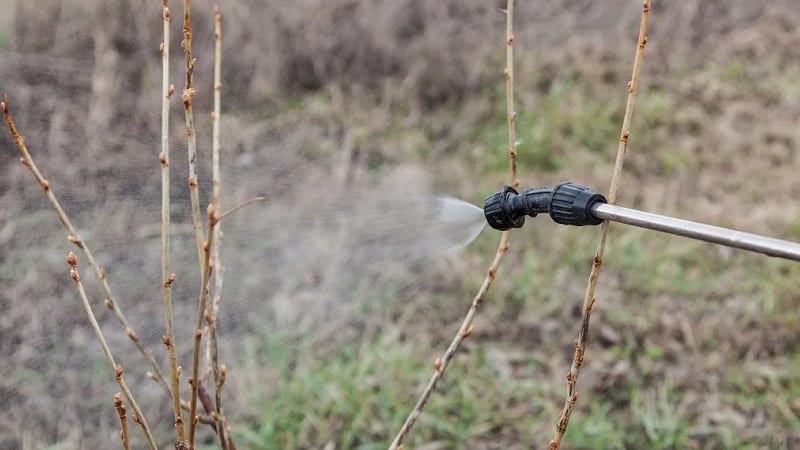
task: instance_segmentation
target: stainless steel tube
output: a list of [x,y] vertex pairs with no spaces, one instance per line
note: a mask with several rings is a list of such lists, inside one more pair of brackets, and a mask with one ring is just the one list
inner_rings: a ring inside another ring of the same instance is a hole
[[597,202],[591,209],[592,215],[597,218],[677,235],[689,238],[741,249],[800,262],[800,244],[792,242],[695,222]]

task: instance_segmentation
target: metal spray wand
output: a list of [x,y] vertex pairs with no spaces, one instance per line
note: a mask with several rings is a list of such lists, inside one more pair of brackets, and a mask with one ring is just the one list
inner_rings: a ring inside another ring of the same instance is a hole
[[523,227],[525,216],[534,217],[539,214],[548,213],[556,223],[576,226],[597,225],[606,220],[672,234],[703,241],[800,262],[800,244],[764,236],[618,206],[608,204],[604,196],[584,186],[568,182],[564,182],[551,187],[534,188],[520,192],[508,187],[488,197],[484,204],[484,216],[491,227],[500,230]]

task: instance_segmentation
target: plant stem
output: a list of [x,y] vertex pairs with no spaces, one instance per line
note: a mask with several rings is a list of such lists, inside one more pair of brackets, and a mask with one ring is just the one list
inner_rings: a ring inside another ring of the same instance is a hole
[[509,173],[510,171],[509,185],[516,190],[520,184],[517,178],[517,158],[515,125],[517,115],[514,106],[514,69],[513,46],[514,39],[513,30],[513,14],[514,4],[513,0],[508,0],[506,14],[506,68],[504,72],[506,80],[506,91],[508,140],[509,146]]
[[403,441],[421,414],[428,400],[462,342],[473,333],[474,328],[473,323],[475,314],[484,300],[485,296],[496,276],[497,270],[502,259],[508,250],[508,232],[503,232],[498,249],[479,290],[474,297],[465,317],[458,331],[445,352],[441,358],[436,358],[434,365],[434,372],[414,407],[390,446],[389,450],[397,450],[401,448]]
[[219,219],[221,220],[231,214],[245,207],[257,202],[263,201],[267,198],[263,196],[258,196],[247,200],[239,204],[224,212],[219,215]]
[[114,401],[113,403],[118,415],[120,423],[120,437],[122,444],[123,450],[130,450],[129,436],[126,415],[126,409],[123,403],[123,397],[121,393],[117,393],[114,397]]
[[[229,439],[226,435],[226,425],[222,405],[222,388],[224,381],[219,362],[216,321],[220,302],[223,283],[224,268],[221,262],[220,254],[222,233],[219,222],[213,232],[213,258],[214,294],[207,320],[209,331],[209,339],[207,343],[207,352],[215,384],[215,411],[218,422],[216,428],[222,449],[227,450]],[[219,7],[215,5],[214,9],[215,39],[214,67],[214,87],[212,125],[212,201],[216,212],[221,210],[220,138],[221,104],[221,97],[222,83],[221,79],[222,39],[222,18]]]
[[186,128],[188,166],[189,174],[188,183],[190,194],[192,224],[194,232],[199,261],[203,260],[203,233],[200,215],[198,183],[196,144],[196,134],[194,124],[192,101],[196,91],[193,86],[193,73],[196,61],[192,56],[192,40],[191,17],[190,0],[183,0],[183,40],[181,45],[186,57],[186,74],[184,90],[181,96],[184,107]]
[[91,325],[100,344],[103,353],[107,361],[114,372],[117,383],[133,409],[135,414],[134,421],[140,425],[148,443],[150,450],[158,450],[146,420],[133,395],[126,384],[122,376],[123,372],[122,366],[116,364],[110,349],[100,328],[83,287],[78,269],[78,263],[76,255],[70,252],[66,259],[70,269],[70,275],[79,293],[84,308]]
[[169,394],[168,388],[158,364],[150,351],[145,348],[138,335],[127,319],[120,304],[112,293],[105,270],[98,265],[87,242],[82,239],[55,195],[49,181],[41,174],[32,158],[23,138],[18,131],[10,111],[7,98],[4,98],[1,107],[13,140],[21,156],[20,161],[32,174],[43,190],[44,194],[57,216],[62,225],[68,231],[68,240],[82,250],[95,274],[100,282],[106,297],[104,304],[107,309],[111,310],[124,329],[127,336],[135,345],[148,362],[153,370],[151,378],[155,381]]
[[171,286],[175,278],[174,274],[170,270],[170,173],[169,164],[170,160],[169,137],[169,101],[175,89],[169,82],[170,12],[168,6],[168,0],[164,0],[162,6],[163,28],[163,41],[161,47],[162,64],[161,141],[161,151],[159,155],[161,170],[162,195],[161,202],[161,250],[162,262],[161,266],[162,280],[161,287],[163,316],[165,327],[165,335],[163,339],[168,357],[170,372],[170,391],[172,402],[174,422],[176,433],[176,448],[185,447],[185,432],[180,400],[180,388],[175,334],[174,330]]
[[[576,342],[572,364],[566,375],[567,383],[567,390],[565,402],[556,423],[554,435],[550,442],[550,450],[558,449],[566,431],[570,417],[578,398],[576,387],[577,380],[584,360],[585,346],[592,310],[595,300],[595,292],[605,249],[610,222],[606,221],[601,226],[599,243],[594,256],[583,301],[579,332]],[[642,57],[647,40],[646,32],[650,9],[650,0],[644,0],[637,44],[631,78],[628,85],[628,94],[615,164],[612,175],[608,198],[610,205],[615,203],[620,179],[630,134],[629,130],[631,121],[635,93],[637,89]]]
[[[462,342],[473,333],[474,328],[473,324],[474,318],[488,291],[496,277],[497,271],[502,260],[509,248],[509,233],[506,231],[501,234],[501,238],[493,260],[488,269],[486,275],[465,316],[458,331],[443,355],[434,361],[434,372],[412,410],[391,444],[388,450],[401,450],[403,442],[418,418],[422,413],[427,402]],[[512,27],[513,15],[513,0],[508,0],[507,6],[506,41],[506,66],[504,71],[507,91],[507,114],[509,146],[509,161],[510,183],[515,188],[518,184],[517,176],[515,130],[516,114],[514,110],[513,89],[513,31]]]
[[199,381],[199,353],[203,329],[203,319],[211,314],[208,310],[209,285],[209,281],[211,273],[210,256],[213,249],[213,235],[215,227],[219,220],[219,217],[212,202],[208,207],[208,228],[207,237],[202,247],[204,257],[201,263],[202,272],[200,292],[198,296],[197,311],[197,316],[195,324],[194,339],[192,355],[192,377],[190,381],[189,426],[188,436],[189,450],[194,449],[194,441],[196,424],[197,408],[197,397]]

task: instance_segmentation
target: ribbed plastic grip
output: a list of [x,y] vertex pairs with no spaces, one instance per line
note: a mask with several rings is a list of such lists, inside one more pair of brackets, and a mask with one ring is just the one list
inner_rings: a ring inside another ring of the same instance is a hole
[[517,191],[506,185],[504,189],[486,198],[484,205],[484,211],[485,217],[488,223],[492,228],[503,231],[522,227],[525,221],[525,216],[514,214],[511,208],[511,203],[510,198],[518,195]]
[[593,191],[589,188],[581,185],[566,182],[556,185],[553,189],[553,194],[549,212],[552,219],[557,223],[567,225],[581,226],[586,225],[597,225],[603,222],[601,219],[592,216],[591,211],[591,207],[596,203],[607,203],[606,198],[602,195]]

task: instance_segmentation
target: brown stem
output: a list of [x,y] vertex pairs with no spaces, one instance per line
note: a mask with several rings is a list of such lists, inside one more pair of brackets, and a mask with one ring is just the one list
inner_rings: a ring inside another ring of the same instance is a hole
[[513,14],[514,4],[513,0],[508,0],[506,14],[506,67],[504,73],[506,81],[507,125],[508,130],[510,186],[517,190],[519,183],[517,176],[517,147],[515,128],[517,114],[514,107],[514,71],[513,44],[514,40],[513,29]]
[[113,403],[118,415],[120,423],[120,437],[122,444],[123,450],[130,450],[129,436],[126,415],[127,414],[126,409],[123,403],[123,397],[121,393],[115,394]]
[[[584,360],[585,346],[592,310],[595,300],[595,292],[605,249],[609,227],[609,222],[605,221],[601,226],[600,240],[593,259],[583,303],[579,334],[576,340],[575,349],[572,364],[566,376],[567,384],[567,389],[565,402],[556,423],[554,435],[550,442],[550,450],[558,449],[568,426],[570,417],[578,398],[576,387],[577,380]],[[619,144],[608,197],[609,203],[614,205],[630,134],[629,130],[633,108],[633,103],[638,84],[642,56],[647,40],[646,32],[650,9],[650,0],[644,0],[640,24],[638,41],[633,66],[631,79],[628,85],[628,93]]]
[[55,195],[52,187],[47,179],[41,174],[32,158],[23,138],[19,133],[9,109],[8,99],[4,97],[3,101],[0,106],[14,142],[21,156],[20,161],[32,174],[42,189],[44,194],[57,216],[62,225],[68,232],[68,240],[82,250],[94,272],[100,282],[106,296],[104,303],[107,309],[111,310],[123,328],[126,334],[149,363],[153,370],[151,378],[157,382],[168,393],[168,388],[158,364],[150,351],[145,348],[138,335],[123,313],[123,308],[111,291],[105,269],[98,265],[90,249],[88,242],[82,239]]
[[79,293],[85,311],[106,359],[115,375],[115,378],[125,397],[133,409],[135,414],[134,419],[140,426],[147,440],[150,450],[157,450],[156,444],[146,420],[136,400],[123,379],[123,368],[115,362],[114,358],[101,330],[84,289],[78,269],[78,261],[77,257],[74,253],[70,252],[66,259],[67,263],[70,267],[70,275]]
[[188,436],[189,449],[194,449],[194,441],[196,424],[198,387],[199,383],[199,352],[203,330],[202,329],[204,316],[205,317],[211,313],[208,311],[209,281],[211,273],[210,255],[213,250],[213,235],[215,227],[220,219],[212,203],[208,207],[208,227],[207,238],[202,247],[204,257],[201,263],[202,273],[200,291],[198,297],[197,312],[197,316],[195,324],[194,339],[192,355],[192,377],[190,381],[189,427]]
[[[222,388],[224,381],[221,372],[219,361],[216,320],[221,299],[224,269],[221,262],[220,253],[222,233],[221,224],[217,224],[213,236],[214,296],[207,319],[209,330],[209,339],[207,343],[207,352],[215,384],[215,391],[214,416],[218,421],[216,428],[222,450],[228,450],[229,439],[226,435],[227,428],[224,417],[222,403]],[[221,92],[222,88],[221,73],[222,47],[222,18],[219,7],[214,6],[215,42],[214,65],[214,87],[212,123],[212,201],[216,211],[221,211],[220,137],[221,105]]]
[[[478,291],[474,297],[458,331],[443,356],[434,360],[434,372],[412,410],[391,444],[388,450],[398,450],[402,448],[403,442],[418,418],[422,413],[427,402],[462,342],[474,332],[473,320],[495,278],[500,264],[509,247],[509,235],[507,231],[502,233],[500,241],[494,258]],[[517,175],[515,131],[516,114],[514,110],[513,91],[513,34],[512,30],[513,8],[513,0],[508,0],[507,9],[506,54],[507,59],[505,73],[507,92],[507,114],[509,146],[509,160],[510,184],[514,186],[518,185]]]
[[192,56],[192,40],[191,17],[190,0],[183,0],[183,39],[181,46],[184,51],[186,59],[186,74],[184,90],[181,96],[184,107],[186,128],[188,167],[189,172],[188,183],[190,194],[192,224],[194,232],[199,261],[203,260],[203,234],[199,203],[196,145],[196,134],[193,115],[193,99],[195,92],[193,85],[193,73],[196,61]]
[[170,169],[169,126],[169,101],[175,89],[169,82],[170,16],[168,1],[164,0],[162,4],[163,32],[163,41],[161,45],[162,66],[161,139],[161,150],[159,156],[161,171],[162,194],[161,203],[161,265],[162,281],[161,285],[162,307],[165,329],[165,335],[162,340],[165,345],[168,357],[170,372],[170,394],[172,401],[174,424],[176,432],[176,448],[186,448],[185,432],[180,400],[180,391],[176,344],[174,329],[171,287],[175,277],[170,270]]
[[243,202],[220,214],[219,219],[221,220],[231,214],[245,207],[257,202],[263,201],[267,198],[262,196],[257,196]]
[[437,358],[434,362],[434,372],[411,412],[390,446],[390,450],[400,449],[403,441],[421,414],[428,400],[462,342],[473,333],[474,328],[473,323],[475,314],[484,300],[485,296],[496,276],[497,270],[502,259],[508,250],[508,232],[503,232],[496,254],[477,293],[474,297],[463,321],[451,343],[441,358]]

